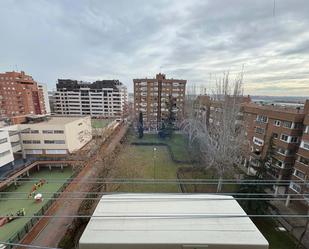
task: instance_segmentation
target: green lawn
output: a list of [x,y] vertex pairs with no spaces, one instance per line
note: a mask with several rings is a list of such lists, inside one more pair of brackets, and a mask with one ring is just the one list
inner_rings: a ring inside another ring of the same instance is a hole
[[111,121],[112,123],[112,120],[108,119],[92,119],[91,122],[92,128],[103,128],[107,126]]
[[[72,175],[72,172],[70,168],[65,168],[63,172],[59,169],[53,169],[50,171],[47,169],[42,169],[38,172],[32,173],[30,176],[31,178],[46,179],[47,181],[43,186],[39,188],[38,193],[43,193],[44,202],[40,203],[35,203],[33,199],[15,200],[10,200],[0,199],[0,216],[7,215],[14,213],[24,207],[26,215],[31,215],[35,213],[49,200],[46,199],[53,194],[44,194],[44,192],[55,192],[64,184],[61,182],[48,182],[48,178],[51,179],[64,180]],[[31,218],[20,218],[6,224],[0,228],[0,241],[5,241],[9,239],[12,235],[20,230]],[[15,186],[10,186],[2,192],[11,192],[7,194],[1,194],[1,198],[27,198],[30,191],[34,183],[32,182],[24,182],[15,189]],[[26,192],[21,194],[17,192]]]
[[[179,166],[179,164],[174,163],[171,159],[167,148],[162,146],[136,146],[130,145],[126,150],[121,153],[115,162],[119,166],[118,175],[119,178],[127,178],[134,179],[132,178],[157,179],[177,179],[176,175],[176,171]],[[156,184],[158,185],[150,184],[129,184],[121,185],[120,191],[145,192],[179,192],[178,184],[172,183],[174,184]],[[181,166],[191,166],[189,165],[185,165],[181,164]],[[153,149],[156,148],[156,151]]]
[[[206,169],[204,172],[201,168],[200,170],[195,170],[191,172],[186,172],[181,174],[181,178],[184,179],[199,179],[203,180],[210,179],[218,179],[217,173],[212,169]],[[210,182],[206,184],[187,184],[185,185],[187,193],[213,193],[217,191],[217,187],[218,185],[217,181],[212,182],[208,181]],[[239,187],[239,185],[234,183],[225,183],[227,184],[222,184],[222,188],[221,192],[224,193],[234,193],[238,191]],[[227,176],[226,175],[225,179],[231,179],[231,177]]]
[[291,249],[295,248],[295,239],[294,239],[286,232],[277,231],[275,228],[279,226],[271,219],[266,219],[256,218],[252,220],[258,228],[262,233],[269,243],[269,249]]
[[160,139],[157,134],[144,134],[144,137],[141,139],[137,138],[135,134],[132,134],[130,138],[131,142],[155,143],[165,143],[169,145],[170,145],[172,151],[175,157],[175,159],[180,160],[187,161],[191,159],[189,153],[187,149],[187,143],[185,138],[184,135],[180,134],[173,134],[172,138]]

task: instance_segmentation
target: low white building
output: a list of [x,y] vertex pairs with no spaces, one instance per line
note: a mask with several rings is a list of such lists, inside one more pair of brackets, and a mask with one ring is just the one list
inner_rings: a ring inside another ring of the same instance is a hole
[[35,123],[27,124],[23,124],[19,125],[21,132],[22,143],[26,154],[45,154],[49,155],[54,154],[66,154],[71,153],[80,149],[81,148],[92,139],[92,134],[91,121],[90,117],[49,117],[46,121]]
[[169,249],[251,249],[267,249],[269,244],[261,233],[232,196],[224,196],[204,194],[114,194],[103,196],[98,205],[79,242],[79,249]]
[[11,152],[27,155],[51,155],[66,154],[74,152],[78,150],[88,143],[92,138],[91,117],[64,117],[52,116],[50,117],[44,117],[34,118],[28,123],[2,127],[0,129],[3,133],[8,135],[9,143],[5,146],[9,147]]
[[2,130],[0,130],[0,168],[4,166],[13,162],[14,160],[12,148],[10,143],[10,139],[8,131]]

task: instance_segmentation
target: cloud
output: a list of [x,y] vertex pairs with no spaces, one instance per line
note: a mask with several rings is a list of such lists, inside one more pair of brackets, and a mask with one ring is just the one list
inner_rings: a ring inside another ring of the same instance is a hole
[[245,0],[191,1],[162,0],[150,1],[135,0],[131,1],[122,0],[108,1],[93,0],[89,1],[77,0],[48,0],[34,1],[2,0],[0,4],[0,34],[1,32],[0,63],[1,72],[15,69],[24,70],[38,81],[47,83],[50,89],[54,88],[56,80],[63,77],[85,80],[108,79],[120,79],[132,90],[132,79],[140,77],[154,77],[157,72],[161,71],[166,73],[168,77],[188,79],[188,84],[206,85],[207,89],[213,87],[215,79],[225,71],[230,71],[233,78],[244,66],[245,72],[245,90],[249,94],[284,95],[309,95],[307,84],[309,80],[308,70],[309,66],[309,2],[305,0],[282,0],[276,2],[275,16],[273,13],[273,2],[268,0],[250,1]]

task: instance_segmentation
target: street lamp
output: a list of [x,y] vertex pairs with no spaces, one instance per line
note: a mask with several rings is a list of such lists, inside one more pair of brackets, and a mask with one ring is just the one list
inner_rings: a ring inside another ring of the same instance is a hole
[[155,181],[156,177],[155,162],[155,157],[156,157],[155,153],[157,149],[155,146],[153,149],[153,173],[154,185],[154,189],[156,189]]

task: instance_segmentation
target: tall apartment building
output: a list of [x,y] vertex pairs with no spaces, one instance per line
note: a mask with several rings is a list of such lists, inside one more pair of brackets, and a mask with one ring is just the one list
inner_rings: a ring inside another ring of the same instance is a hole
[[303,130],[303,134],[300,141],[300,145],[296,154],[296,161],[295,161],[293,174],[291,179],[290,188],[290,192],[294,193],[302,193],[304,198],[307,203],[305,204],[308,204],[309,200],[309,188],[308,184],[304,184],[305,181],[308,181],[309,177],[309,104],[307,99],[307,102],[305,106],[305,116],[303,124],[304,124]]
[[85,82],[67,79],[58,79],[57,89],[54,93],[54,111],[56,114],[69,115],[89,115],[97,117],[105,117],[109,118],[122,117],[127,113],[127,103],[128,99],[127,92],[127,88],[118,80],[108,80],[96,81],[92,83],[87,83]]
[[[216,119],[217,113],[221,113],[222,109],[223,100],[221,100],[215,99],[210,96],[205,94],[206,95],[198,95],[193,104],[193,108],[196,116],[208,123],[212,123],[212,122],[216,121]],[[236,103],[240,104],[239,105],[240,112],[239,113],[238,119],[241,120],[243,119],[242,106],[242,104],[246,103],[250,103],[251,99],[249,95],[247,96],[240,96],[236,99]],[[232,97],[226,96],[227,100],[225,101],[229,101],[232,100]]]
[[10,72],[0,73],[0,117],[10,117],[18,115],[37,114],[44,114],[46,113],[44,97],[44,94],[42,90],[30,75],[25,74],[23,71],[19,72],[14,72]]
[[309,113],[309,100],[307,100],[304,109],[298,108],[292,108],[269,105],[260,105],[252,103],[247,103],[243,105],[244,118],[247,134],[247,138],[249,142],[248,163],[248,167],[249,167],[255,170],[263,164],[266,166],[268,175],[272,178],[280,180],[289,179],[297,164],[295,164],[295,159],[297,159],[297,154],[303,152],[300,146],[302,143],[302,139],[304,128],[304,122],[305,118]]
[[171,79],[167,79],[165,74],[158,73],[155,78],[151,79],[146,78],[133,80],[134,86],[134,109],[135,117],[138,118],[140,112],[142,112],[143,116],[144,129],[154,130],[158,130],[161,126],[161,122],[167,117],[168,113],[168,106],[172,98],[174,107],[173,106],[173,111],[175,114],[176,122],[181,120],[184,115],[185,93],[187,80]]

